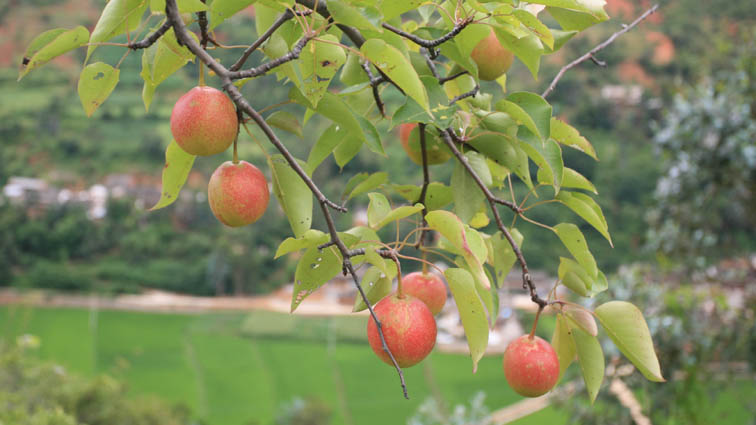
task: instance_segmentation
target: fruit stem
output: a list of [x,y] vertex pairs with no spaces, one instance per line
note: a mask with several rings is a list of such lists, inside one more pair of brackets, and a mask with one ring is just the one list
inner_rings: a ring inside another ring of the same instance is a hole
[[426,260],[427,254],[425,250],[424,249],[421,253],[422,263],[422,273],[424,276],[427,275],[428,271],[427,258]]
[[395,263],[397,268],[397,298],[401,299],[405,298],[402,290],[402,275],[400,263],[395,253],[393,253],[392,258],[392,259]]
[[532,328],[530,333],[528,337],[529,340],[532,340],[534,338],[537,325],[540,315],[544,307],[543,306],[539,306],[539,308],[536,314]]
[[206,84],[205,83],[204,64],[202,61],[198,61],[199,63],[199,74],[198,85],[203,88]]

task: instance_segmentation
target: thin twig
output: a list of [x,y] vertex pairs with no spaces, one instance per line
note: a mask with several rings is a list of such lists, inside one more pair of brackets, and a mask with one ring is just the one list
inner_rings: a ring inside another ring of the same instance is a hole
[[523,288],[529,290],[532,301],[542,308],[547,305],[547,301],[540,297],[533,282],[526,262],[518,245],[507,228],[504,225],[495,204],[502,202],[492,194],[469,164],[466,157],[459,151],[454,142],[452,135],[454,134],[451,129],[441,132],[442,138],[454,155],[460,162],[479,187],[488,201],[496,223],[498,228],[502,233],[512,248],[521,266],[523,282]]
[[313,34],[306,34],[301,38],[289,52],[277,58],[250,69],[239,71],[231,71],[227,74],[231,80],[257,77],[265,74],[271,70],[285,63],[298,59],[305,46],[314,36]]
[[455,97],[449,102],[449,106],[453,105],[457,102],[464,99],[469,97],[473,97],[478,93],[479,89],[479,85],[476,84],[474,88],[471,90],[467,92],[461,94]]
[[[207,44],[210,39],[208,32],[208,26],[207,11],[201,11],[197,13],[199,27],[200,27],[201,38],[200,39],[200,45],[203,49],[207,50]],[[206,3],[206,0],[199,0],[203,3]]]
[[561,68],[548,87],[542,94],[542,97],[547,97],[555,88],[558,82],[568,70],[587,60],[592,60],[601,66],[605,66],[606,64],[595,59],[594,54],[605,48],[616,40],[620,36],[639,24],[658,9],[659,5],[656,4],[645,12],[631,23],[631,24],[623,26],[621,30],[613,34],[606,40],[585,54]]
[[[428,40],[406,32],[387,23],[382,23],[382,27],[403,37],[426,49],[432,49],[455,37],[458,34],[475,19],[471,16],[458,21],[454,26],[451,31],[436,39]],[[428,52],[433,56],[433,52]]]
[[386,118],[385,106],[380,96],[379,87],[380,83],[384,81],[383,77],[375,77],[370,68],[370,64],[367,62],[363,62],[361,66],[368,77],[372,90],[373,96],[380,113],[382,117]]
[[288,8],[282,15],[278,17],[268,29],[251,45],[247,48],[239,59],[228,69],[231,71],[237,71],[241,68],[252,53],[262,45],[265,41],[269,39],[277,29],[287,21],[291,19],[294,15]]
[[136,42],[132,42],[127,45],[128,48],[134,50],[143,49],[151,46],[171,28],[171,25],[169,21],[166,21],[156,30],[151,34],[142,40]]
[[440,85],[442,85],[447,82],[455,79],[463,75],[468,74],[468,71],[461,71],[459,72],[454,74],[446,77],[439,78],[438,81]]

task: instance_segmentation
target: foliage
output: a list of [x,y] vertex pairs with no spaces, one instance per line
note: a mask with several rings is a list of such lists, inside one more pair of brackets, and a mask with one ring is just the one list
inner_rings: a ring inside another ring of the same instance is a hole
[[[524,242],[515,220],[541,227],[564,247],[551,261],[559,263],[559,282],[580,296],[593,297],[607,289],[607,281],[576,222],[589,225],[612,244],[609,228],[590,181],[564,162],[563,150],[574,149],[597,160],[595,149],[579,130],[555,116],[548,101],[534,92],[506,90],[506,75],[490,86],[482,85],[477,77],[486,64],[471,58],[471,52],[492,30],[496,41],[515,54],[537,80],[541,57],[558,51],[573,35],[608,19],[603,2],[553,1],[479,3],[473,0],[426,5],[390,2],[261,2],[255,5],[256,28],[265,58],[254,57],[257,67],[243,69],[249,54],[243,54],[229,67],[208,45],[224,48],[212,31],[250,4],[244,1],[222,2],[113,0],[106,4],[91,34],[85,27],[51,29],[32,40],[24,55],[19,81],[55,57],[86,45],[85,65],[77,89],[88,117],[114,92],[120,78],[120,61],[113,66],[92,55],[109,47],[142,51],[143,103],[149,109],[160,83],[196,57],[199,63],[198,85],[205,85],[205,66],[236,104],[239,115],[248,117],[282,156],[265,153],[275,194],[290,223],[293,236],[283,241],[275,256],[288,255],[298,261],[290,311],[340,272],[351,276],[359,288],[355,266],[370,264],[389,276],[398,257],[422,262],[426,256],[437,256],[453,262],[444,273],[460,313],[475,371],[488,343],[489,328],[498,318],[498,288],[517,261],[522,271],[523,286],[541,310],[551,301],[553,292],[541,298],[519,247]],[[434,206],[428,167],[438,162],[422,154],[423,185],[410,188],[409,205],[395,205],[403,181],[357,175],[347,183],[343,199],[368,200],[367,222],[340,233],[332,215],[348,209],[330,200],[311,178],[315,170],[330,154],[342,169],[363,149],[386,158],[380,133],[405,123],[419,123],[421,152],[426,152],[426,137],[439,137],[444,159],[453,158],[451,177],[440,196],[451,201]],[[633,304],[609,302],[597,307],[596,314],[616,345],[650,380],[663,381],[645,320]],[[596,336],[579,329],[567,313],[561,349],[574,346],[588,391],[594,399],[603,378],[604,358]],[[286,104],[267,104],[262,114],[244,98],[252,96],[245,84],[271,71],[290,90]],[[311,145],[306,162],[292,155],[271,126],[300,135],[312,114],[332,123]],[[168,145],[162,191],[175,201],[177,191],[186,181],[191,158],[182,155],[180,172],[171,172],[177,158]],[[561,204],[576,215],[563,222],[545,224],[529,218],[530,210],[551,208]],[[313,195],[320,208],[329,233],[313,229]],[[423,259],[402,254],[412,235]],[[180,13],[196,13],[199,34],[187,29],[186,17]],[[414,230],[386,231],[401,220],[418,223]],[[439,235],[439,243],[428,245],[421,235],[430,229]],[[530,190],[518,199],[511,183],[516,179]],[[166,236],[152,234],[154,251],[162,251]],[[513,214],[510,228],[504,224],[500,210]],[[126,44],[110,41],[126,34]],[[149,27],[151,18],[156,16],[160,26]],[[272,120],[269,110],[282,108]],[[151,249],[141,248],[140,255],[149,256]],[[255,139],[245,122],[241,127]],[[404,384],[398,363],[393,362]]]
[[650,244],[661,253],[699,267],[723,257],[732,255],[755,247],[756,231],[756,161],[756,111],[753,99],[756,94],[756,45],[752,41],[741,48],[735,69],[718,71],[712,78],[678,96],[660,124],[655,137],[655,142],[663,157],[665,173],[658,183],[656,190],[656,205],[649,215],[651,225]]
[[[752,320],[756,298],[751,284],[744,287],[694,284],[684,281],[673,285],[668,278],[648,266],[625,267],[613,280],[609,294],[600,298],[628,299],[643,307],[649,316],[649,326],[661,364],[672,381],[664,385],[648,383],[637,372],[621,378],[633,389],[633,393],[641,404],[643,413],[655,424],[705,424],[725,418],[743,423],[755,413],[750,402],[755,393],[750,376],[756,366],[756,326]],[[566,399],[559,405],[571,411],[572,421],[588,425],[608,422],[622,424],[631,423],[628,411],[612,394],[602,393],[592,407],[583,397]],[[616,356],[616,352],[604,338],[603,343],[609,355]],[[615,371],[623,363],[612,361]]]
[[278,416],[274,421],[275,425],[325,425],[330,423],[330,408],[322,402],[315,399],[309,399],[305,400],[300,398],[294,398],[292,401],[282,406],[281,411]]
[[483,403],[487,395],[483,392],[478,392],[469,400],[469,406],[461,404],[454,406],[451,413],[444,414],[446,408],[433,398],[427,398],[419,407],[415,415],[408,419],[407,425],[481,425],[487,423],[489,411]]
[[170,407],[152,398],[141,397],[137,399],[127,397],[125,386],[107,375],[89,380],[68,373],[62,366],[43,363],[35,359],[31,351],[39,342],[35,337],[27,335],[19,339],[19,344],[0,342],[0,422],[9,424],[48,425],[149,425],[156,424],[175,425],[187,423],[186,411],[178,407]]

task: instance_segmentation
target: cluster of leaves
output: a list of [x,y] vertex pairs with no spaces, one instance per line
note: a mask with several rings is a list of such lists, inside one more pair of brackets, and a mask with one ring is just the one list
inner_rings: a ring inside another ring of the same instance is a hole
[[[750,375],[756,366],[756,327],[753,322],[755,293],[752,288],[702,285],[687,281],[675,282],[652,267],[636,265],[622,269],[613,280],[611,290],[601,295],[602,299],[618,298],[642,305],[646,313],[651,315],[649,326],[660,360],[665,366],[665,373],[673,379],[663,387],[646,382],[636,374],[621,377],[634,391],[644,413],[653,423],[668,424],[679,423],[704,424],[719,420],[728,423],[744,423],[754,415],[754,407],[750,401],[753,396],[753,387]],[[633,423],[627,410],[614,395],[602,392],[592,407],[584,397],[572,397],[561,404],[571,412],[573,422],[584,424],[612,423],[629,424]],[[616,358],[617,353],[604,337],[602,344],[609,356]],[[594,414],[599,409],[602,413],[600,418]]]
[[43,363],[35,359],[32,349],[39,345],[39,341],[31,335],[19,337],[19,344],[0,341],[0,422],[11,424],[56,425],[116,425],[120,424],[139,425],[159,424],[176,425],[187,423],[189,411],[182,407],[172,407],[150,398],[134,399],[128,396],[124,385],[108,376],[86,379],[70,374],[61,366]]
[[[489,329],[498,317],[498,287],[517,260],[522,268],[523,284],[541,309],[549,302],[539,296],[520,250],[523,235],[513,226],[519,218],[552,231],[572,257],[559,258],[559,283],[581,296],[591,297],[607,289],[607,279],[599,268],[578,225],[568,222],[548,225],[531,221],[524,213],[549,202],[564,205],[611,242],[607,223],[599,205],[588,193],[596,191],[589,180],[564,164],[562,149],[572,147],[596,159],[594,148],[575,128],[553,116],[551,105],[540,95],[527,92],[506,93],[506,77],[500,77],[490,93],[483,93],[471,52],[491,31],[536,77],[542,56],[557,51],[578,32],[607,19],[602,2],[575,0],[480,3],[474,0],[423,4],[416,2],[281,1],[263,0],[254,5],[260,48],[271,61],[243,70],[246,54],[228,69],[201,47],[211,42],[213,29],[253,2],[249,1],[214,0],[207,5],[197,0],[110,0],[91,34],[84,28],[49,30],[35,39],[27,51],[20,77],[68,50],[87,45],[87,60],[97,47],[122,34],[139,33],[155,15],[162,21],[146,39],[122,45],[131,49],[145,48],[143,54],[144,104],[149,107],[158,85],[196,56],[214,72],[239,109],[253,120],[282,154],[268,157],[274,192],[291,225],[293,236],[281,242],[275,257],[299,252],[291,309],[340,272],[350,273],[359,287],[354,266],[366,265],[365,290],[354,309],[367,307],[389,293],[391,279],[400,274],[394,265],[412,235],[432,230],[441,236],[436,246],[426,247],[421,236],[414,245],[426,255],[439,255],[452,265],[444,273],[458,307],[475,369],[488,344]],[[345,210],[324,197],[310,176],[331,153],[339,167],[348,164],[363,147],[378,155],[386,156],[378,127],[389,116],[390,127],[420,122],[420,147],[424,152],[432,137],[454,160],[450,182],[429,182],[428,161],[423,153],[424,184],[416,186],[390,180],[387,173],[357,174],[348,181],[343,199],[368,197],[367,223],[340,233],[333,224],[331,210]],[[662,380],[644,319],[633,305],[606,303],[595,313],[616,344],[652,380]],[[557,335],[564,369],[576,354],[593,398],[603,374],[603,357],[595,333],[583,330],[579,320],[564,316]],[[280,109],[263,117],[242,98],[245,83],[270,71],[290,86],[289,98],[295,112]],[[79,95],[89,115],[111,94],[119,80],[118,66],[98,62],[85,66],[79,81]],[[298,134],[314,113],[333,121],[314,143],[306,161],[293,158],[271,127]],[[182,187],[194,158],[172,145],[167,150],[163,181],[164,197],[157,207],[167,206]],[[401,241],[387,242],[387,225],[414,219],[419,226]],[[328,234],[311,228],[315,195],[328,224]],[[187,31],[178,12],[198,12],[200,35]],[[531,190],[518,201],[511,186],[515,178]],[[515,213],[510,227],[505,226],[498,209],[501,204]],[[386,194],[392,192],[410,203],[394,208]],[[537,188],[552,188],[549,197]],[[340,88],[331,83],[339,75]]]
[[734,69],[720,72],[701,84],[678,96],[660,124],[655,137],[656,144],[663,155],[666,173],[658,182],[656,190],[657,205],[649,215],[651,226],[649,240],[653,247],[663,254],[684,259],[686,264],[699,267],[708,265],[706,261],[754,248],[756,221],[756,155],[756,105],[753,100],[756,93],[756,61],[754,57],[755,46],[752,42],[742,47]]

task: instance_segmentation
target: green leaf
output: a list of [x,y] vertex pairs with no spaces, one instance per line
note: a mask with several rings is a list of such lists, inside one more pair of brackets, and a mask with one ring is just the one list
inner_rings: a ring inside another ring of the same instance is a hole
[[404,13],[418,8],[423,4],[423,0],[384,0],[380,2],[379,8],[385,19],[389,20],[399,16]]
[[[480,206],[485,202],[485,196],[475,181],[460,162],[456,161],[452,174],[450,184],[454,201],[454,210],[463,223],[469,223],[475,214],[480,210]],[[473,152],[469,152],[465,154],[469,160],[471,156],[475,157],[477,165],[481,163],[477,160],[480,155]],[[489,182],[491,179],[490,170],[487,174]],[[482,164],[488,170],[487,165],[483,159]]]
[[[544,98],[537,94],[529,92],[515,92],[507,96],[507,101],[514,103],[527,113],[530,118],[537,129],[535,133],[543,142],[550,137],[550,132],[552,108]],[[529,130],[533,131],[533,129],[528,127]]]
[[378,230],[388,224],[395,221],[408,217],[417,213],[423,210],[423,204],[417,204],[413,206],[401,206],[393,210],[392,210],[379,221],[376,223],[371,225],[372,229]]
[[596,308],[595,313],[605,331],[619,349],[641,372],[648,380],[656,382],[663,382],[666,380],[662,376],[658,359],[654,350],[653,343],[649,329],[641,311],[633,304],[622,301],[610,301]]
[[560,380],[566,370],[576,358],[576,348],[570,331],[565,319],[562,314],[558,314],[557,316],[555,329],[552,337],[551,344],[557,354],[559,360],[560,368],[559,376],[558,380]]
[[[345,192],[344,196],[348,200],[356,196],[361,194],[366,193],[377,188],[382,185],[388,181],[388,173],[384,172],[377,172],[368,176],[363,180],[358,183],[350,192]],[[347,188],[349,185],[347,183]]]
[[562,284],[581,296],[592,297],[598,293],[608,289],[608,282],[603,272],[599,271],[597,276],[590,276],[588,272],[578,263],[571,259],[560,257],[560,264],[558,270],[558,275]]
[[[437,231],[450,242],[453,247],[463,256],[473,276],[486,288],[490,288],[491,284],[483,268],[483,264],[487,256],[487,249],[484,243],[477,244],[476,242],[483,240],[476,231],[464,225],[458,217],[449,211],[441,210],[430,211],[425,217],[429,227]],[[468,235],[477,235],[477,238],[472,238]]]
[[590,276],[595,277],[598,275],[598,268],[595,260],[588,247],[584,236],[577,226],[571,223],[561,223],[554,226],[554,230],[564,245],[581,266],[588,272]]
[[449,268],[444,273],[458,309],[467,340],[473,364],[473,373],[477,372],[477,366],[484,353],[488,343],[489,330],[484,307],[481,300],[476,291],[473,276],[466,270],[458,268]]
[[564,174],[564,167],[561,148],[555,141],[549,139],[542,143],[535,138],[527,129],[522,129],[518,137],[525,141],[520,146],[539,167],[539,182],[543,178],[543,182],[553,186],[556,194],[560,191]]
[[24,60],[25,64],[20,71],[18,79],[19,81],[32,70],[41,66],[53,59],[67,52],[84,45],[88,42],[89,34],[88,30],[84,26],[79,26],[70,30],[61,28],[47,31],[34,38],[28,47],[24,55]]
[[98,62],[86,66],[81,72],[78,84],[78,93],[83,107],[88,117],[91,117],[95,111],[107,98],[112,92],[118,83],[119,79],[120,70],[116,69],[109,65],[102,62]]
[[562,182],[562,187],[581,189],[586,190],[598,195],[598,193],[594,185],[586,178],[582,175],[576,171],[567,167],[564,167],[564,174]]
[[[208,10],[208,6],[199,0],[177,0],[178,9],[180,13],[191,13]],[[150,0],[150,9],[153,13],[164,14],[166,5],[165,0]]]
[[[453,199],[451,188],[439,182],[431,182],[427,187],[424,204],[429,211],[440,209],[451,203]],[[419,202],[422,187],[413,185],[392,185],[393,189],[408,201],[412,203]]]
[[[270,157],[268,161],[270,166],[273,179],[273,191],[277,198],[289,222],[295,237],[302,236],[306,231],[310,229],[312,223],[313,197],[309,187],[291,166],[282,155],[277,154]],[[306,167],[302,161],[298,161],[301,167]]]
[[553,53],[561,49],[566,43],[568,41],[579,32],[577,31],[565,31],[554,29],[549,29],[554,37],[554,45],[552,49],[545,53]]
[[525,126],[530,132],[540,139],[541,139],[539,130],[536,124],[527,112],[522,107],[515,103],[505,99],[503,99],[496,103],[496,109],[500,111],[505,112],[511,116],[516,122],[519,125]]
[[370,200],[367,212],[369,226],[373,228],[391,212],[391,207],[389,201],[383,194],[374,192],[368,194]]
[[[501,288],[517,259],[516,256],[510,244],[503,236],[501,232],[497,232],[489,239],[491,246],[491,250],[490,254],[491,259],[490,263],[494,266],[496,280]],[[524,236],[516,229],[511,227],[510,232],[513,239],[521,249]]]
[[581,151],[598,161],[595,150],[588,140],[581,136],[578,131],[568,124],[553,117],[550,124],[551,132],[551,137],[558,142],[562,144]]
[[175,141],[171,141],[166,150],[165,157],[165,164],[162,175],[162,184],[161,197],[157,203],[149,210],[154,210],[162,208],[171,204],[177,199],[178,195],[186,180],[196,157],[187,153],[181,149]]
[[360,61],[360,57],[356,54],[352,52],[349,52],[344,66],[342,69],[340,76],[340,81],[346,86],[355,86],[360,84],[369,82],[367,75],[362,68]]
[[[143,100],[147,111],[151,103],[154,92],[158,85],[186,64],[194,59],[194,55],[184,46],[179,45],[174,33],[173,29],[169,29],[157,42],[143,51],[142,60],[142,69],[140,75],[144,79]],[[192,37],[196,38],[192,32]]]
[[[604,0],[597,1],[587,0],[577,0],[579,1],[556,2],[554,3],[567,3],[578,4],[581,6],[575,10],[569,10],[573,7],[562,8],[558,7],[547,7],[547,11],[560,25],[565,31],[582,31],[587,28],[594,25],[607,20],[609,17],[603,10]],[[542,4],[550,0],[537,1]]]
[[[365,272],[361,281],[361,285],[369,302],[374,305],[390,293],[392,288],[392,280],[383,272],[378,267],[372,266]],[[358,292],[355,299],[354,306],[352,312],[358,312],[368,309],[362,297]]]
[[597,338],[587,333],[567,318],[568,326],[574,342],[577,354],[578,360],[591,403],[595,401],[597,395],[604,377],[604,370],[605,366],[603,352],[600,344]]
[[595,320],[590,312],[581,308],[568,306],[563,309],[565,315],[575,324],[588,334],[595,337],[598,333],[598,329]]
[[356,111],[352,111],[362,129],[362,133],[365,144],[371,151],[385,157],[387,156],[382,146],[379,132],[373,123],[360,115]]
[[343,128],[352,138],[360,143],[365,142],[366,138],[362,126],[348,105],[339,97],[327,91],[316,107],[313,107],[307,99],[295,87],[290,92],[290,98],[296,102],[313,110],[338,124],[337,131]]
[[319,38],[327,42],[321,42],[314,40],[307,44],[302,51],[298,62],[302,75],[302,86],[299,88],[315,108],[324,95],[332,79],[336,74],[339,69],[346,61],[346,54],[343,48],[337,45],[331,44],[339,42],[338,38],[330,34],[325,34]]
[[209,30],[212,30],[224,21],[255,2],[255,0],[213,0],[210,6],[208,15],[209,21]]
[[556,196],[556,199],[569,208],[589,223],[605,237],[611,246],[613,246],[610,235],[608,231],[608,225],[599,205],[595,201],[594,199],[584,194],[576,192],[567,192],[563,191]]
[[357,8],[347,3],[336,0],[328,0],[328,10],[335,21],[361,30],[366,30],[379,32],[382,31],[375,26],[364,16],[364,12]]
[[402,54],[399,50],[380,39],[370,39],[361,46],[360,50],[370,61],[374,65],[382,71],[406,93],[410,97],[418,103],[422,108],[430,113],[428,95],[423,84],[408,58]]
[[272,113],[266,118],[266,122],[270,125],[296,135],[301,138],[303,138],[302,126],[301,125],[298,118],[290,112],[280,110]]
[[307,161],[307,165],[309,173],[312,174],[317,167],[327,158],[342,141],[346,134],[346,131],[336,124],[333,124],[325,130],[310,151]]
[[90,44],[87,51],[85,62],[87,61],[97,46],[95,43],[103,42],[107,41],[116,36],[121,35],[134,30],[139,26],[142,17],[148,5],[148,0],[110,0],[106,5],[89,39]]
[[460,107],[456,104],[448,107],[449,100],[443,88],[438,84],[438,80],[434,77],[430,76],[423,76],[419,78],[423,84],[428,95],[432,115],[425,108],[409,97],[405,97],[405,103],[399,108],[396,111],[392,117],[392,127],[402,123],[415,123],[420,122],[437,126],[435,127],[445,128],[452,124],[456,112]]
[[522,24],[536,36],[547,46],[552,50],[554,46],[554,37],[548,27],[538,20],[538,18],[526,10],[522,9],[514,9],[512,13]]
[[309,229],[301,237],[297,238],[289,237],[280,243],[275,254],[274,258],[278,258],[284,255],[306,248],[317,246],[328,242],[330,238],[329,235],[315,229]]
[[307,249],[298,263],[295,274],[295,281],[292,295],[291,312],[295,311],[301,302],[308,296],[328,281],[340,273],[342,268],[342,257],[338,250],[333,246],[321,250],[316,247],[311,247]]
[[334,158],[337,164],[342,168],[358,154],[364,143],[364,139],[357,137],[352,134],[347,134],[336,148],[334,151]]
[[506,47],[514,53],[526,66],[530,71],[534,78],[537,79],[537,75],[539,70],[541,57],[544,53],[544,48],[540,40],[535,36],[530,34],[520,38],[505,31],[500,28],[496,27],[494,29],[499,40]]

